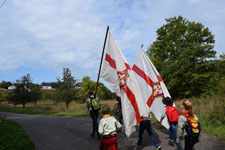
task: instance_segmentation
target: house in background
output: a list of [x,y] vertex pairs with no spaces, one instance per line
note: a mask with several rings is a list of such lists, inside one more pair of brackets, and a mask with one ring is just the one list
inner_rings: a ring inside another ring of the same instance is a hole
[[40,89],[52,89],[52,83],[47,83],[43,82],[42,84],[42,88]]
[[16,89],[16,86],[14,85],[10,85],[8,88],[8,90],[12,90]]

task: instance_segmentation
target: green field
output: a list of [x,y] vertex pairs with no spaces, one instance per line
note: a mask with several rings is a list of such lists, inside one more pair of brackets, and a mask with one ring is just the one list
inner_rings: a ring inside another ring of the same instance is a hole
[[21,126],[17,123],[13,122],[9,120],[1,119],[0,128],[0,149],[3,150],[34,150],[35,148],[34,144],[33,143],[29,137],[27,135]]
[[[88,116],[89,114],[86,107],[86,103],[80,103],[74,102],[70,103],[69,108],[67,111],[65,103],[55,103],[52,101],[38,101],[36,105],[34,103],[30,103],[26,104],[26,108],[24,109],[23,110],[22,105],[16,105],[14,108],[14,105],[7,102],[4,102],[0,103],[0,111],[11,112],[29,114],[50,115],[59,116]],[[117,101],[110,100],[106,100],[108,101],[101,101],[101,103],[102,105],[107,104],[110,106],[111,110],[112,110],[116,102]]]

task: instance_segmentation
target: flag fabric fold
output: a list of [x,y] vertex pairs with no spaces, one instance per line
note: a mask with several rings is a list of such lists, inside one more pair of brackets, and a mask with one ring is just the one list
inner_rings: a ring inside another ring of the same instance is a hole
[[149,113],[147,105],[144,103],[139,86],[134,75],[134,73],[131,69],[124,56],[122,52],[113,38],[110,32],[109,31],[108,38],[107,47],[106,51],[105,58],[102,69],[102,73],[101,75],[103,78],[110,86],[115,92],[117,95],[121,97],[122,111],[124,123],[125,130],[125,134],[129,137],[135,130],[135,125],[144,119],[140,117],[146,117]]
[[132,72],[133,71],[136,78],[137,82],[141,88],[141,93],[143,97],[145,102],[148,106],[149,107],[151,112],[155,115],[156,119],[160,121],[162,116],[165,116],[165,117],[162,122],[163,126],[168,129],[169,127],[168,119],[167,118],[165,114],[166,110],[165,112],[166,107],[165,106],[162,102],[162,98],[167,96],[170,97],[170,95],[163,81],[155,67],[152,63],[149,58],[142,49],[141,49],[138,55],[132,68]]

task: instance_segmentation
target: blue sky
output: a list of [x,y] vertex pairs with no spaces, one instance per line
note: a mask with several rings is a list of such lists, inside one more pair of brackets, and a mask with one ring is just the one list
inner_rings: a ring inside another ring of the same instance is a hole
[[[225,1],[219,0],[124,0],[32,0],[8,0],[4,6],[0,10],[0,81],[4,80],[14,82],[22,76],[29,73],[35,83],[56,81],[56,77],[61,76],[62,68],[66,67],[70,68],[74,77],[80,81],[82,77],[87,75],[96,81],[105,31],[108,24],[111,32],[124,54],[130,64],[132,65],[141,45],[143,42],[145,51],[156,38],[156,30],[166,23],[165,18],[168,18],[180,15],[191,21],[199,22],[209,28],[215,36],[216,43],[214,48],[217,52],[217,56],[225,52]],[[5,0],[0,0],[1,4]]]

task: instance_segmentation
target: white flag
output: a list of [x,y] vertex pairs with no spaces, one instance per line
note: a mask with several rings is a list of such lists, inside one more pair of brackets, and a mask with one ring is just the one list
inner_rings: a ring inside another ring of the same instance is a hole
[[140,117],[146,117],[148,114],[148,108],[146,104],[144,102],[141,94],[140,89],[136,81],[135,77],[122,52],[113,38],[110,32],[109,31],[108,39],[108,43],[106,51],[105,60],[103,66],[102,72],[102,76],[104,79],[111,87],[116,93],[117,95],[121,96],[122,112],[124,123],[125,128],[125,132],[128,137],[135,131],[135,125],[144,119]]
[[152,63],[149,58],[142,49],[141,49],[136,59],[132,69],[134,73],[138,83],[141,88],[141,92],[145,102],[146,102],[151,111],[160,122],[161,118],[161,117],[165,115],[165,117],[162,122],[162,125],[168,129],[169,125],[168,120],[165,114],[166,110],[165,111],[166,107],[162,102],[162,98],[167,96],[170,97],[170,95],[163,81],[158,72]]

